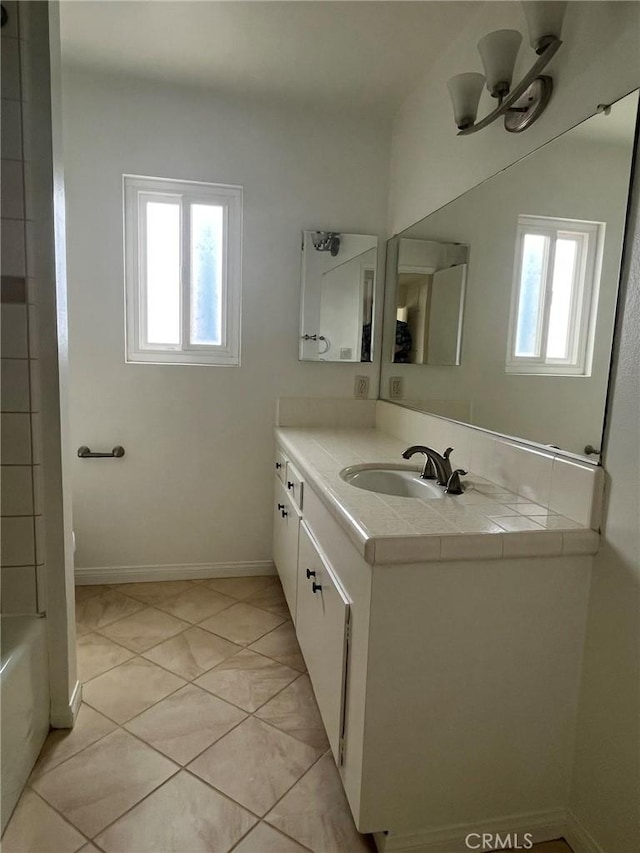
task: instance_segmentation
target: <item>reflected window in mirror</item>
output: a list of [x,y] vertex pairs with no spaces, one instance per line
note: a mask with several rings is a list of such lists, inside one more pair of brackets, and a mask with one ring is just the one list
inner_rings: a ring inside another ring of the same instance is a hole
[[598,298],[600,267],[605,227],[603,223],[520,215],[518,219],[515,268],[512,294],[506,372],[590,376]]
[[328,231],[302,231],[302,270],[301,289],[300,360],[340,362],[371,362],[373,358],[373,328],[377,273],[378,237],[372,236]]
[[[598,113],[432,213],[391,240],[387,252],[381,389],[393,402],[582,457],[593,463],[585,447],[600,447],[604,420],[637,114],[637,91],[612,104],[610,111]],[[464,245],[468,252],[460,327],[454,322],[434,322],[433,300],[427,325],[424,286],[421,306],[417,285],[408,286],[408,275],[435,275],[435,270],[415,269],[418,246]],[[396,336],[399,315],[413,336],[406,361],[395,360]],[[449,350],[440,361],[425,343],[440,331]],[[423,309],[420,322],[412,327],[412,313]],[[450,356],[459,344],[459,359]]]

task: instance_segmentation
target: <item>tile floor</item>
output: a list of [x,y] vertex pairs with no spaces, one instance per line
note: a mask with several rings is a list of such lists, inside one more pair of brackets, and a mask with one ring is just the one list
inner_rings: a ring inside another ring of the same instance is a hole
[[[214,853],[366,853],[375,849],[371,839],[357,834],[328,744],[279,583],[274,576],[77,587],[78,665],[84,699],[74,730],[51,732],[2,841],[2,853],[198,853],[205,850]],[[571,853],[562,841],[536,846],[536,853]]]

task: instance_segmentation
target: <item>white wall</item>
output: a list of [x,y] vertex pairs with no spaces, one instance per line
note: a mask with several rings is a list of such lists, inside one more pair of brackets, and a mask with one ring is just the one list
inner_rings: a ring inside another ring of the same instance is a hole
[[[638,433],[638,351],[640,244],[636,236],[625,309],[625,322],[615,374],[615,397],[610,419],[605,463],[609,484],[602,550],[597,559],[592,590],[571,805],[582,826],[605,853],[634,853],[640,846],[637,805],[640,800],[639,748],[640,647],[638,634],[640,587],[638,528]],[[638,85],[638,5],[634,3],[569,3],[563,36],[566,42],[551,67],[557,89],[544,117],[521,137],[506,134],[498,124],[473,137],[454,138],[445,80],[456,72],[479,69],[474,47],[478,37],[491,29],[523,25],[519,3],[503,3],[481,9],[428,79],[406,101],[394,129],[390,194],[390,229],[396,233],[592,113],[598,103],[616,100]]]
[[627,263],[623,279],[625,291],[616,358],[614,384],[605,447],[605,467],[607,479],[603,544],[594,564],[571,805],[574,814],[606,853],[635,853],[640,847],[640,536],[638,521],[640,517],[640,382],[638,374],[640,358],[640,174],[637,166]]
[[[476,43],[483,35],[493,30],[512,27],[526,33],[524,16],[519,2],[478,3],[478,10],[457,33],[443,58],[436,63],[405,100],[394,124],[390,188],[389,231],[397,233],[470,188],[594,113],[597,104],[614,101],[638,86],[639,8],[636,2],[580,2],[573,0],[568,5],[562,33],[564,43],[546,70],[553,77],[555,90],[545,113],[532,128],[521,134],[507,134],[500,121],[473,136],[457,137],[446,81],[457,73],[482,70]],[[527,69],[535,57],[525,37],[515,75]],[[485,90],[478,115],[485,115],[496,104]]]
[[[384,235],[390,128],[361,117],[288,111],[254,102],[225,101],[204,92],[123,78],[94,76],[84,69],[67,68],[64,80],[64,120],[67,197],[72,440],[75,447],[86,443],[93,449],[109,449],[118,442],[126,448],[124,460],[74,460],[74,518],[78,549],[76,564],[81,567],[261,561],[271,559],[273,424],[277,396],[303,394],[351,396],[356,373],[371,376],[371,396],[377,396],[377,365],[298,363],[300,232],[305,227]],[[244,185],[244,224],[242,366],[235,368],[124,364],[121,179],[123,172]]]

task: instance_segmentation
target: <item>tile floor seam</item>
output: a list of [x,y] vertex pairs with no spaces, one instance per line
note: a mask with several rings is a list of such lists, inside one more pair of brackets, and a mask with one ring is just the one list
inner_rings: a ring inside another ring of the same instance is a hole
[[[117,623],[111,623],[100,628],[97,628],[90,633],[96,633],[100,636],[115,643],[135,655],[140,656],[144,653],[150,651],[157,646],[168,640],[181,635],[190,628],[198,626],[177,617],[173,617],[185,623],[185,627],[178,632],[162,639],[149,648],[138,650],[129,648],[122,643],[103,633],[103,629],[112,627]],[[165,612],[156,607],[150,606],[144,609],[151,609],[156,610],[163,615],[172,615]],[[141,610],[136,613],[123,617],[123,619],[128,619],[139,615],[145,610]],[[118,622],[124,620],[120,619]]]
[[[319,761],[327,755],[327,753],[331,753],[330,746],[327,750],[321,751],[319,755],[312,763],[299,777],[269,808],[265,815],[260,819],[272,825],[267,819],[268,816],[273,810],[296,785],[301,782],[308,773],[316,766]],[[274,827],[281,832],[284,831],[278,827]]]
[[[177,774],[185,769],[178,765],[176,771],[146,794],[139,800],[126,809],[123,813],[119,815],[112,821],[99,830],[95,835],[90,838],[91,843],[95,844],[101,850],[105,850],[96,841],[97,836],[105,832],[141,804],[154,794],[167,783],[175,778]],[[158,753],[166,758],[166,754]],[[125,730],[123,730],[129,734],[133,734]],[[234,805],[238,805],[234,800]],[[201,778],[199,781],[204,782]]]
[[[187,770],[189,765],[195,761],[212,746],[220,741],[248,719],[249,719],[250,713],[233,706],[244,713],[246,715],[231,727],[228,731],[216,738],[212,741],[199,752],[188,760],[188,762],[183,765],[179,765],[181,770]],[[144,740],[141,735],[137,735],[125,727],[135,719],[135,717],[120,726],[126,732],[133,735],[139,740],[160,754],[168,758],[175,763],[179,763],[175,761],[175,760],[159,749],[150,742]],[[151,709],[147,709],[136,716],[142,716],[146,711]],[[200,781],[207,781],[197,776],[195,777],[200,779]],[[221,699],[221,701],[226,701],[217,696],[213,698]]]
[[[275,829],[275,831],[284,836],[288,840],[290,840],[299,845],[303,851],[308,851],[308,853],[314,853],[311,849],[302,844],[291,836],[284,832],[280,829],[269,824],[265,824],[271,829]],[[258,823],[253,826],[242,838],[238,840],[228,852],[228,853],[232,853],[237,850],[244,840],[262,823],[266,823],[262,817]]]
[[[207,631],[217,637],[239,645],[246,649],[251,645],[261,640],[265,636],[280,627],[288,621],[291,621],[290,617],[282,617],[282,622],[279,624],[269,629],[262,634],[246,644],[242,644],[237,641],[216,633],[212,630],[206,627],[201,623],[213,617],[207,617],[201,622],[196,624],[195,627],[199,627]],[[262,612],[272,616],[276,616],[279,614],[270,613],[267,611],[262,611]],[[247,602],[235,602],[238,604],[244,604]],[[261,608],[254,608],[259,610]],[[221,614],[224,611],[220,611]],[[214,614],[216,617],[218,614]]]
[[[120,722],[111,717],[104,711],[94,705],[87,699],[83,695],[82,700],[94,710],[106,717],[120,727],[123,727],[124,723],[128,723],[134,716],[138,716],[138,713],[127,719],[122,722]],[[136,655],[118,666],[122,666],[134,662],[137,657],[146,663],[153,665],[176,678],[182,678],[174,673],[169,671],[152,661],[147,660],[140,655]],[[186,684],[182,684],[177,687],[158,700],[155,701],[150,705],[143,709],[145,711],[150,709],[164,700],[177,692],[191,682],[184,679],[180,679],[186,682]],[[91,682],[101,677],[97,675]]]
[[[50,803],[47,799],[37,792],[29,782],[26,783],[24,790],[28,790],[32,793],[48,807],[53,811],[68,825],[85,839],[84,843],[72,853],[76,853],[87,843],[91,843],[92,839],[67,818],[60,810]],[[19,799],[10,818],[12,818],[20,801]],[[5,827],[5,832],[9,825],[9,822],[7,822],[7,827]],[[21,794],[20,800],[23,795]]]
[[[201,678],[226,664],[243,651],[247,651],[264,658],[279,666],[288,668],[297,673],[298,675],[280,689],[253,711],[248,711],[226,698],[216,693],[211,689],[203,687],[208,692],[217,697],[252,715],[264,705],[296,681],[301,676],[308,674],[307,672],[300,672],[294,668],[281,663],[281,662],[263,653],[254,650],[244,646],[240,651],[235,653],[214,666],[194,679],[192,683],[195,684],[195,680]],[[201,685],[195,685],[201,687]]]

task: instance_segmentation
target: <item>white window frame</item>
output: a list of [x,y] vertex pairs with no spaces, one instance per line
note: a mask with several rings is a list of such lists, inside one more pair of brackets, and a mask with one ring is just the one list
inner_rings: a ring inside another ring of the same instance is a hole
[[[136,175],[123,175],[125,272],[125,316],[126,362],[138,363],[236,366],[240,365],[242,226],[243,187],[239,186],[155,178]],[[181,295],[180,318],[180,342],[176,344],[151,344],[146,341],[145,280],[144,247],[146,202],[150,199],[176,202],[180,207],[180,279]],[[223,239],[221,321],[222,340],[220,344],[193,344],[190,339],[190,209],[195,202],[223,207]]]
[[[506,365],[506,373],[576,376],[590,376],[591,372],[603,244],[605,223],[526,215],[519,215],[518,222],[510,311]],[[523,255],[524,237],[531,234],[539,234],[548,238],[549,242],[544,264],[539,323],[540,356],[516,356],[515,351],[519,312],[521,273]],[[550,315],[556,239],[567,236],[575,238],[578,245],[574,281],[570,311],[568,357],[564,359],[547,357],[546,353]]]

